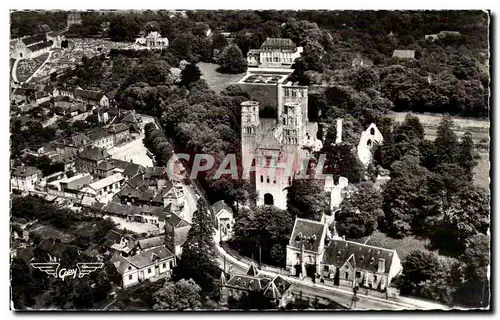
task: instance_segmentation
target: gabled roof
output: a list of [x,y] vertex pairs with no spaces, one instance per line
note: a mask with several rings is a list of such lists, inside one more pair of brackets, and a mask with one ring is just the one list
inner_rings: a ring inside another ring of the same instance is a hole
[[280,299],[291,286],[291,283],[287,281],[280,276],[276,276],[267,286],[264,290],[264,295],[272,298],[273,299]]
[[158,236],[156,237],[155,237],[143,239],[138,240],[138,246],[142,249],[149,249],[154,247],[161,246],[165,244],[165,236]]
[[109,240],[110,240],[114,243],[120,243],[122,238],[124,235],[114,230],[110,230],[106,236],[106,239]]
[[292,246],[300,249],[302,244],[304,245],[304,249],[317,252],[319,248],[321,241],[323,241],[327,226],[321,222],[299,218],[297,218],[295,222],[291,237],[289,243]]
[[264,289],[269,283],[270,279],[251,276],[243,275],[234,275],[226,282],[226,286],[228,286],[239,289],[243,290],[252,291],[260,291]]
[[129,130],[129,126],[123,123],[118,123],[120,124],[114,124],[109,127],[108,130],[109,133],[113,133],[114,134]]
[[81,158],[88,159],[96,161],[98,160],[102,160],[110,157],[109,153],[104,149],[93,146],[88,146],[81,152],[77,155]]
[[143,181],[143,175],[139,173],[135,175],[126,182],[126,184],[130,186],[130,188],[135,188],[140,185]]
[[291,39],[287,38],[267,38],[263,44],[261,45],[261,49],[266,50],[295,50],[296,46]]
[[102,179],[90,184],[90,187],[94,189],[95,190],[99,190],[104,188],[105,187],[121,181],[125,179],[123,177],[120,173],[116,173],[114,174],[103,179]]
[[114,164],[112,162],[108,161],[103,161],[96,167],[97,169],[107,171],[112,170],[116,168]]
[[42,91],[37,91],[31,96],[35,99],[41,99],[46,97],[50,97],[49,96],[46,92]]
[[254,263],[252,262],[249,267],[249,268],[246,273],[246,275],[251,276],[258,276],[258,274],[259,274],[257,269]]
[[94,142],[95,142],[101,139],[105,138],[110,135],[109,134],[106,130],[100,127],[91,130],[86,133],[87,137]]
[[216,217],[222,210],[226,210],[230,213],[233,214],[233,210],[222,200],[220,200],[212,205],[212,209]]
[[33,36],[27,37],[23,39],[22,38],[22,42],[27,46],[31,46],[36,43],[41,42],[46,40],[46,36],[44,35],[37,35]]
[[121,120],[122,122],[133,123],[137,123],[141,122],[140,116],[139,116],[134,112],[128,112],[128,114]]
[[352,265],[356,268],[373,272],[378,272],[378,267],[379,259],[385,259],[385,269],[384,273],[389,273],[392,263],[394,255],[397,255],[396,251],[394,250],[371,246],[355,242],[343,240],[330,240],[329,244],[325,251],[323,258],[323,263],[326,264],[341,267],[349,260]]
[[169,215],[170,213],[169,217],[167,214],[165,222],[174,227],[174,228],[178,228],[190,226],[190,224],[186,221],[178,216],[174,213],[170,212]]
[[33,52],[47,48],[52,46],[53,45],[53,41],[51,40],[49,41],[45,41],[41,43],[36,44],[29,47],[29,49]]
[[74,93],[75,98],[77,97],[85,100],[98,101],[96,102],[100,101],[105,94],[101,91],[92,91],[88,90],[76,89]]
[[393,55],[393,57],[402,58],[415,58],[415,50],[394,50]]
[[25,178],[35,174],[37,174],[41,175],[42,171],[39,169],[35,167],[27,166],[22,166],[15,168],[12,173],[12,176]]
[[164,246],[160,246],[152,249],[148,251],[133,256],[126,259],[129,263],[136,267],[140,269],[155,264],[156,260],[162,261],[168,259],[173,258],[173,253]]

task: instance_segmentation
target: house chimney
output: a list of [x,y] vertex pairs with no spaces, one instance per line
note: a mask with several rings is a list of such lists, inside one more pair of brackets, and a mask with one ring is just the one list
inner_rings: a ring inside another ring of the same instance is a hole
[[336,120],[336,139],[335,143],[338,144],[342,143],[342,119],[340,118]]

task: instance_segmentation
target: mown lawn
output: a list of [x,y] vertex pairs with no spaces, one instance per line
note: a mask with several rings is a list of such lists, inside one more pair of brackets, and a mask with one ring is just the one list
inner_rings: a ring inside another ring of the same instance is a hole
[[215,70],[220,66],[216,65],[218,64],[201,62],[197,64],[202,74],[201,78],[205,80],[209,86],[211,90],[217,92],[221,91],[231,84],[236,84],[246,73],[234,74],[225,74],[219,73]]

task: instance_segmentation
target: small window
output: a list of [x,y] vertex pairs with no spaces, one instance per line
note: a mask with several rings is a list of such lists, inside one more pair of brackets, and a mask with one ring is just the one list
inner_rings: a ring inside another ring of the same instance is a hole
[[163,263],[163,268],[166,268],[166,263]]
[[377,275],[374,275],[374,282],[377,282]]
[[128,270],[131,270],[133,268],[130,266],[129,265]]
[[370,134],[373,135],[375,134],[374,128],[371,128],[370,130]]
[[260,178],[262,184],[264,180],[264,179],[263,175],[260,176],[261,180]]
[[266,180],[267,181],[265,182],[270,183],[270,179],[267,175]]
[[371,146],[371,140],[369,140],[371,139],[367,140],[367,146]]
[[329,272],[329,267],[330,266],[326,265],[324,267],[324,272]]
[[148,273],[151,273],[151,268],[148,268]]
[[356,278],[361,278],[361,272],[357,271],[356,272]]
[[345,272],[345,279],[348,280],[348,272]]
[[134,275],[129,275],[128,279],[131,280],[132,280],[133,276]]

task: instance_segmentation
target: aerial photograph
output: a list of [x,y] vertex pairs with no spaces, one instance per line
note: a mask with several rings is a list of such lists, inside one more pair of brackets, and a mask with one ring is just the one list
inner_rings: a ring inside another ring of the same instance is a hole
[[491,67],[489,10],[93,10],[10,10],[9,58],[10,188],[9,278],[11,311],[262,311],[491,311],[490,134]]

